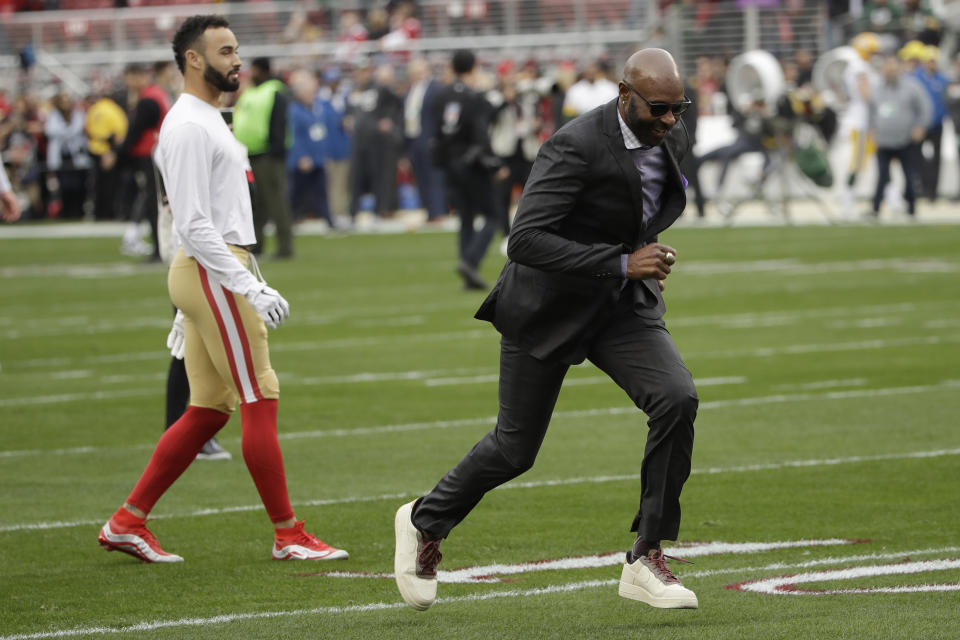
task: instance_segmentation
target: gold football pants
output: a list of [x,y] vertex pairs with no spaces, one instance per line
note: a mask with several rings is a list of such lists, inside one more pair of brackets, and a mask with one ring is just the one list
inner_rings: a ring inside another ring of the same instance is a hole
[[[238,401],[249,403],[264,399],[279,399],[278,379],[270,363],[266,327],[263,320],[242,295],[231,292],[216,281],[203,266],[179,249],[168,271],[168,288],[172,302],[185,315],[185,365],[190,388],[190,405],[232,413]],[[249,264],[250,256],[246,249],[227,245],[245,267]]]

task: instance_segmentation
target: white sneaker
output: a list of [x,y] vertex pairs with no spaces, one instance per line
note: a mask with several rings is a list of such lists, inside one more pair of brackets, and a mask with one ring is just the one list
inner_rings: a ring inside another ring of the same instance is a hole
[[648,556],[641,556],[631,563],[624,563],[619,588],[619,596],[643,602],[657,608],[678,608],[695,609],[699,607],[696,595],[681,583],[666,566],[662,550],[658,549],[650,552]]
[[197,454],[196,459],[201,460],[228,460],[232,459],[231,453],[223,448],[217,441],[215,437],[211,437],[204,445],[200,452]]
[[395,532],[396,540],[394,570],[396,582],[401,595],[406,603],[413,608],[420,611],[428,609],[436,600],[437,586],[436,567],[442,557],[439,548],[440,540],[429,541],[424,539],[422,535],[413,524],[411,518],[414,501],[400,507],[396,513],[395,522]]

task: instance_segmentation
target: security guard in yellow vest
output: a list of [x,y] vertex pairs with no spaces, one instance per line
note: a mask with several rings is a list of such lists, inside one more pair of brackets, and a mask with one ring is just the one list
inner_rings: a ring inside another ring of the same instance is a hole
[[290,258],[293,254],[291,216],[287,193],[285,159],[286,151],[290,143],[287,127],[287,111],[289,99],[286,85],[280,80],[270,76],[270,60],[266,58],[255,58],[251,65],[251,78],[253,85],[241,93],[236,105],[233,120],[234,134],[247,148],[256,186],[253,207],[254,227],[257,243],[254,253],[260,255],[264,245],[263,229],[268,219],[275,223],[277,244],[275,258]]
[[125,137],[128,129],[128,119],[126,111],[109,96],[103,95],[87,110],[85,125],[88,138],[88,149],[93,158],[94,200],[94,215],[97,220],[116,219],[116,196],[118,184],[118,169],[114,166],[106,167],[102,160],[104,155],[118,147]]

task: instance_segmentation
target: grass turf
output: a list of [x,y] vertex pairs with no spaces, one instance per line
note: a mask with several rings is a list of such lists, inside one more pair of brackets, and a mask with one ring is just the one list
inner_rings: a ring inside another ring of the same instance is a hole
[[[743,542],[838,538],[870,540],[861,544],[708,556],[675,568],[701,600],[698,611],[658,611],[616,596],[619,567],[521,573],[497,584],[440,584],[441,602],[424,614],[405,609],[391,580],[332,578],[318,571],[392,571],[392,518],[396,506],[426,490],[491,426],[496,410],[497,334],[471,317],[481,297],[460,290],[453,267],[454,238],[448,234],[298,238],[296,260],[263,264],[265,274],[293,305],[292,320],[271,336],[272,359],[282,385],[280,428],[292,501],[311,531],[352,553],[346,563],[279,563],[269,560],[270,528],[240,457],[238,419],[233,417],[220,438],[235,460],[194,464],[158,504],[152,528],[167,549],[187,558],[183,565],[145,566],[122,554],[105,554],[95,543],[96,530],[128,493],[160,433],[167,362],[163,344],[171,316],[163,269],[121,258],[113,239],[0,240],[0,407],[5,412],[0,437],[0,636],[73,637],[237,638],[830,638],[956,637],[958,592],[805,596],[744,593],[723,588],[734,583],[804,571],[802,563],[819,562],[817,569],[888,564],[901,559],[960,558],[958,391],[960,256],[954,227],[676,229],[661,238],[678,249],[678,265],[667,283],[668,325],[698,382],[701,399],[693,473],[684,490],[682,540]],[[597,369],[587,366],[572,369],[536,468],[485,499],[444,545],[443,569],[606,553],[626,549],[636,501],[644,419]],[[956,570],[804,585],[827,589],[958,582]],[[491,252],[484,273],[494,278],[503,259]]]

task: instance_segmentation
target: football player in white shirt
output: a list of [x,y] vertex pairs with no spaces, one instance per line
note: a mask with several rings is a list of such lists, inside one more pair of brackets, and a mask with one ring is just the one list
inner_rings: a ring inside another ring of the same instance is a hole
[[860,55],[860,59],[852,59],[844,71],[844,82],[848,99],[847,107],[841,118],[841,129],[846,132],[850,140],[851,150],[846,182],[841,191],[842,207],[844,211],[853,212],[855,203],[855,189],[857,178],[862,172],[868,161],[876,152],[876,145],[869,132],[869,112],[870,96],[873,89],[879,82],[879,75],[872,65],[873,57],[880,52],[880,42],[875,33],[865,32],[857,35],[851,41],[851,46]]
[[102,528],[98,540],[109,551],[120,550],[147,562],[181,562],[182,557],[165,552],[145,525],[145,518],[160,497],[186,469],[206,442],[225,424],[239,399],[241,404],[243,457],[275,529],[273,559],[347,559],[347,552],[328,545],[304,530],[289,502],[276,422],[279,386],[268,355],[267,328],[276,329],[289,316],[289,304],[259,276],[247,248],[255,242],[247,174],[249,167],[244,147],[234,137],[218,110],[221,93],[238,89],[239,60],[237,39],[222,16],[210,15],[187,18],[172,39],[176,62],[184,75],[184,91],[164,120],[154,156],[163,179],[174,220],[173,236],[178,249],[167,276],[171,299],[179,310],[168,343],[173,353],[183,352],[191,391],[190,406],[181,418],[164,433],[137,484],[125,502]]

